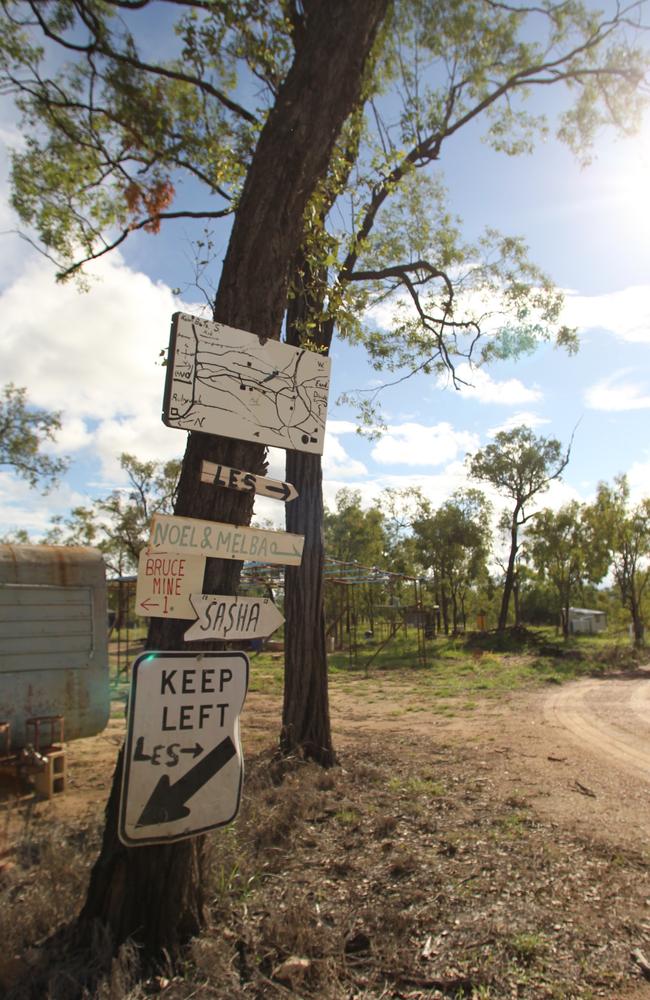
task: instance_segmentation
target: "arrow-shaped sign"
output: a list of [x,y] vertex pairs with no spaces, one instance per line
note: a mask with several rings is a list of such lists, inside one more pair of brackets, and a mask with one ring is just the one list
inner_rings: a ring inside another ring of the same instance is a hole
[[194,641],[210,639],[246,639],[269,636],[283,623],[284,619],[274,602],[267,598],[240,597],[199,594],[191,594],[190,602],[197,615],[197,619],[184,636],[185,641]]
[[199,762],[192,767],[185,775],[172,785],[167,774],[162,775],[154,789],[136,825],[137,827],[155,825],[181,819],[190,814],[191,810],[184,804],[225,766],[237,753],[235,746],[230,737],[226,737]]
[[264,477],[230,467],[209,462],[202,461],[201,482],[211,484],[216,486],[250,492],[287,502],[294,499],[298,496],[298,491],[293,484]]
[[[286,532],[272,531],[259,528],[160,514],[155,514],[151,523],[150,551],[155,555],[159,550],[175,554],[201,555],[207,557],[254,561],[285,565],[300,565],[304,543],[304,536]],[[196,587],[193,592],[197,592],[200,587]]]

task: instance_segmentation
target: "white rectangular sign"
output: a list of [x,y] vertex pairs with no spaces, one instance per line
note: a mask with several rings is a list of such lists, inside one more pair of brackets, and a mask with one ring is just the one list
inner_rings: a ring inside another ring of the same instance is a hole
[[285,565],[300,565],[304,541],[304,536],[224,523],[167,515],[153,515],[149,549],[209,557],[263,562]]
[[191,431],[199,431],[296,450],[323,454],[331,362],[326,356],[183,313],[173,315],[163,407],[163,421],[169,426]]
[[165,617],[181,619],[195,619],[195,613],[190,602],[190,594],[202,591],[205,568],[205,556],[187,556],[172,552],[154,551],[146,549],[140,552],[136,588],[136,614],[148,617]]
[[274,603],[269,598],[224,596],[204,594],[192,594],[190,600],[197,616],[196,620],[184,635],[185,641],[194,641],[218,639],[231,640],[249,639],[269,636],[284,622],[284,618]]
[[248,686],[249,661],[243,652],[214,652],[196,653],[184,652],[145,652],[133,664],[118,831],[120,839],[127,846],[176,841],[231,822],[239,809],[243,772],[239,719]]

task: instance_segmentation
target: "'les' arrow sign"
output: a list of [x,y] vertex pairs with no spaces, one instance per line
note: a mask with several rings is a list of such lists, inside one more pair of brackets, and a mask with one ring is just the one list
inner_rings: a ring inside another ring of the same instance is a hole
[[293,484],[264,477],[230,467],[209,462],[202,461],[201,482],[221,487],[243,491],[248,491],[282,501],[288,502],[298,497],[298,491]]

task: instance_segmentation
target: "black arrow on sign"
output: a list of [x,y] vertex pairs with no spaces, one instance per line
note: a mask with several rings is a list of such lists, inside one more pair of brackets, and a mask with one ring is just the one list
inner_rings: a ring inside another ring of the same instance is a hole
[[236,755],[236,748],[230,737],[226,737],[201,760],[172,785],[167,774],[162,775],[154,789],[135,827],[161,824],[184,818],[192,811],[184,804]]
[[268,492],[279,493],[282,499],[286,500],[289,495],[291,491],[290,487],[287,483],[283,483],[281,487],[267,486],[266,488]]

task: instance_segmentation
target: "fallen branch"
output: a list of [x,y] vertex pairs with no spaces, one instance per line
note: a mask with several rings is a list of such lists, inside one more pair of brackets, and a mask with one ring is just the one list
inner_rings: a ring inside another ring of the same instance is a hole
[[579,792],[584,795],[595,798],[597,797],[595,792],[580,782],[576,779],[574,782],[574,788]]
[[650,963],[639,949],[633,949],[630,954],[631,959],[638,967],[645,978],[650,980]]

